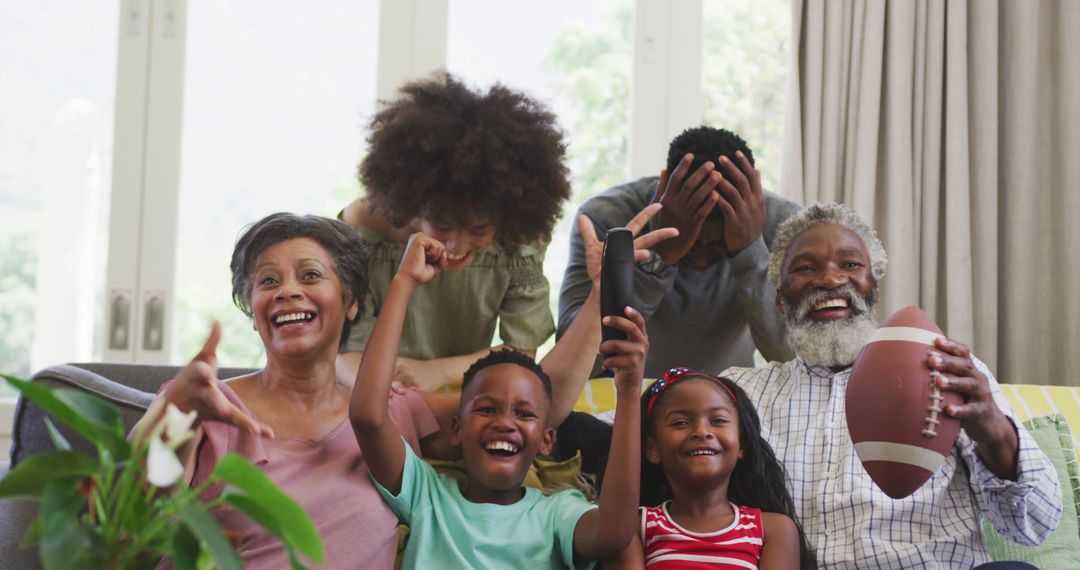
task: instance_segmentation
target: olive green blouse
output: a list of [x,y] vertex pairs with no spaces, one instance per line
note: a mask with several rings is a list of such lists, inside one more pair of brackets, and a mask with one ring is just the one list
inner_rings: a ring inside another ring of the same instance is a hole
[[[543,260],[547,244],[529,244],[506,251],[490,249],[477,252],[471,263],[459,272],[439,274],[430,282],[417,288],[410,301],[405,320],[398,356],[417,359],[432,359],[472,353],[491,346],[497,322],[501,342],[522,350],[535,350],[555,331],[549,303],[549,283],[543,273]],[[361,320],[354,325],[343,352],[364,350],[405,249],[405,245],[387,241],[369,228],[355,227],[368,248],[369,262],[369,296],[364,300]]]

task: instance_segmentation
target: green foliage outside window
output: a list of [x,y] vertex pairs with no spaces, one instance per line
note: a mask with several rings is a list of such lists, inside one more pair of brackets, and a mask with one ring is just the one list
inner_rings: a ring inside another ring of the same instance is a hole
[[791,22],[790,0],[757,0],[753,2],[726,0],[704,0],[703,5],[703,65],[704,123],[711,126],[725,128],[741,135],[754,153],[756,166],[761,171],[764,188],[775,192],[779,190],[780,161],[782,146],[785,88]]

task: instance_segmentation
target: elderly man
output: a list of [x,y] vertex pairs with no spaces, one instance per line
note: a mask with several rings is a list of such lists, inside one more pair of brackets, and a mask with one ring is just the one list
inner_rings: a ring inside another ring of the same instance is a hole
[[930,367],[940,372],[939,388],[961,394],[964,404],[947,406],[944,412],[961,420],[963,428],[943,467],[909,498],[895,501],[876,488],[859,463],[845,424],[845,392],[854,357],[877,326],[874,316],[879,280],[884,276],[887,262],[885,251],[874,231],[852,210],[839,204],[814,204],[783,223],[771,250],[768,276],[777,289],[777,308],[785,317],[790,340],[798,357],[786,363],[773,362],[763,368],[731,368],[723,374],[741,385],[758,407],[763,433],[787,468],[793,497],[810,546],[823,568],[969,568],[989,561],[980,533],[980,516],[986,516],[1004,537],[1023,545],[1037,545],[1053,531],[1061,515],[1061,492],[1052,465],[1013,415],[989,369],[962,344],[941,338],[927,360]]

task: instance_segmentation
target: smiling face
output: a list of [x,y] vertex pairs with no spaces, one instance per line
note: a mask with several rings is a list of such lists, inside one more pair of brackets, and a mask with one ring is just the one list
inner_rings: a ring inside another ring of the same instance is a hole
[[424,218],[420,220],[420,230],[445,244],[448,263],[445,270],[451,272],[459,271],[465,268],[472,260],[477,252],[489,246],[495,237],[496,226],[487,219],[473,217],[462,223],[449,221]]
[[876,281],[872,274],[870,257],[864,244],[857,234],[841,225],[822,223],[811,226],[796,237],[789,246],[781,271],[782,284],[776,298],[780,311],[786,315],[789,337],[796,351],[808,362],[832,368],[842,368],[850,365],[860,349],[877,325],[874,315],[876,304]]
[[855,312],[847,295],[831,293],[849,284],[856,293],[865,299],[870,297],[876,284],[871,272],[869,254],[859,236],[845,227],[833,224],[822,223],[812,226],[800,234],[789,246],[782,270],[783,281],[781,290],[785,303],[798,307],[808,295],[817,297],[807,317],[816,321],[838,320],[851,317]]
[[661,465],[665,475],[674,490],[691,488],[715,488],[720,481],[725,487],[736,464],[743,456],[740,440],[740,427],[736,406],[723,387],[713,380],[699,377],[684,379],[669,387],[648,419],[650,428],[645,444],[646,459],[652,463]]
[[471,501],[509,504],[521,499],[521,486],[530,465],[538,453],[550,453],[555,431],[546,425],[551,403],[541,381],[532,371],[511,362],[489,365],[476,373],[462,393],[458,416],[453,419],[452,432],[454,442],[461,444],[467,481],[463,495]]
[[309,238],[296,238],[279,242],[265,249],[255,263],[250,304],[255,325],[266,348],[268,358],[304,356],[310,354],[336,353],[345,320],[355,317],[359,305],[354,301],[346,311],[342,283],[334,269],[332,258],[319,243]]

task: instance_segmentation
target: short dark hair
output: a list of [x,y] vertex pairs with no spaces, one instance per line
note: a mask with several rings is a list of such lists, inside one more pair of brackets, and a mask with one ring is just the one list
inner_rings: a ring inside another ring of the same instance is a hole
[[473,363],[465,372],[462,380],[461,391],[464,392],[478,372],[493,365],[509,363],[518,365],[532,372],[540,380],[549,401],[553,398],[551,379],[536,361],[526,354],[512,349],[493,350]]
[[741,151],[753,167],[754,159],[751,150],[740,136],[728,130],[705,126],[701,126],[685,130],[670,141],[666,167],[670,174],[686,154],[691,153],[695,156],[690,169],[692,173],[703,164],[710,161],[715,163],[719,156],[724,156],[738,165],[736,152]]
[[398,228],[418,217],[462,223],[477,214],[495,226],[495,242],[503,248],[549,239],[564,203],[571,195],[568,169],[564,163],[566,145],[555,115],[546,106],[523,93],[497,83],[486,92],[473,90],[453,76],[442,71],[429,78],[410,82],[399,88],[397,98],[390,101],[371,119],[367,153],[357,171],[374,208]]
[[309,238],[320,244],[328,253],[333,262],[333,269],[342,283],[344,305],[346,309],[356,300],[360,309],[354,319],[345,321],[340,342],[342,348],[348,338],[352,324],[361,318],[364,298],[368,287],[368,263],[366,247],[353,228],[343,222],[319,216],[280,212],[271,214],[244,228],[235,245],[230,265],[232,273],[232,297],[235,305],[248,317],[253,316],[250,304],[253,287],[254,269],[259,257],[265,250],[278,243],[297,238]]
[[[754,161],[752,152],[743,139],[736,134],[727,130],[704,126],[684,130],[670,142],[667,160],[667,170],[669,174],[674,172],[675,168],[687,153],[692,153],[694,157],[688,173],[692,173],[705,163],[711,161],[719,167],[716,163],[718,157],[725,156],[735,164],[740,165],[735,152],[741,151],[753,167]],[[722,219],[722,210],[714,207],[710,212],[709,219]]]
[[[715,387],[729,399],[733,396],[739,423],[740,446],[743,452],[729,478],[728,499],[737,505],[758,508],[765,512],[774,512],[788,515],[796,524],[800,541],[801,568],[816,568],[813,554],[809,549],[800,523],[796,515],[794,502],[788,489],[786,471],[768,442],[762,437],[760,419],[746,392],[734,382],[726,378],[691,372],[685,375],[686,380],[698,380],[719,384]],[[661,466],[643,459],[640,492],[640,505],[648,507],[657,506],[672,498],[670,486]],[[653,414],[649,414],[649,402],[653,390],[646,390],[641,397],[642,428],[641,453],[645,458],[645,442],[653,433],[657,408],[671,387],[659,392],[652,404]]]

